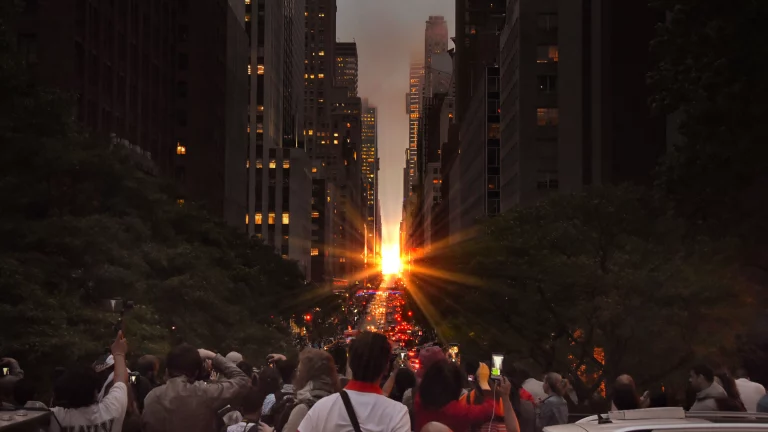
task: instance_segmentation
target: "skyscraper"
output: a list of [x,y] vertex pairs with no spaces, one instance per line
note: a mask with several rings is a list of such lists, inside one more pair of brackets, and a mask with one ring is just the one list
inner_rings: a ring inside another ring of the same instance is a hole
[[367,262],[376,264],[376,257],[379,252],[377,246],[377,226],[378,222],[377,217],[378,183],[377,144],[376,107],[370,106],[366,103],[363,108],[362,121],[363,126],[362,133],[362,154],[363,166],[362,166],[365,183],[367,203],[366,201],[366,246]]
[[337,42],[335,45],[335,54],[336,58],[335,67],[335,85],[341,87],[347,87],[349,90],[348,95],[351,97],[358,97],[358,60],[357,47],[355,42]]
[[413,191],[413,187],[417,182],[417,148],[419,133],[419,124],[422,96],[422,88],[424,76],[424,68],[421,63],[417,62],[411,64],[410,71],[410,82],[409,91],[406,95],[406,112],[409,117],[409,139],[406,162],[407,181],[404,185],[404,200],[408,198]]
[[109,138],[140,153],[157,172],[174,179],[182,188],[180,199],[197,202],[210,213],[244,232],[243,217],[246,213],[247,77],[248,44],[242,2],[222,0],[199,2],[154,1],[150,2],[90,2],[71,0],[28,1],[15,22],[7,23],[18,32],[18,43],[28,55],[29,72],[33,80],[45,86],[59,89],[75,95],[74,117],[94,134]]
[[448,52],[448,26],[443,16],[430,16],[426,22],[425,33],[424,76],[422,88],[423,93],[423,97],[431,97],[436,93],[446,93],[450,84],[451,78],[452,61]]
[[249,191],[249,210],[246,219],[249,232],[263,239],[285,258],[297,261],[307,276],[311,278],[311,193],[310,160],[304,149],[303,120],[303,78],[304,45],[301,36],[304,29],[304,0],[286,0],[278,3],[265,0],[253,0],[246,3],[246,27],[251,43],[248,70],[251,81],[249,115]]

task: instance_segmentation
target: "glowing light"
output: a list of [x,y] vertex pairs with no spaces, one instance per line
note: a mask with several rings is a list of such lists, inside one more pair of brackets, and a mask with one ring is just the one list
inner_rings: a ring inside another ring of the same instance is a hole
[[384,274],[399,274],[401,271],[401,260],[399,248],[399,245],[387,245],[382,248],[382,256],[381,260],[382,272]]

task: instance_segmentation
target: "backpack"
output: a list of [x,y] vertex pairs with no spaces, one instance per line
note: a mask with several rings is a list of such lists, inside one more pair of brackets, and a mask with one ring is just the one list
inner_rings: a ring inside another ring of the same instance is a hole
[[284,400],[288,400],[287,402],[278,407],[277,404],[273,410],[274,418],[274,430],[277,432],[282,432],[282,431],[290,416],[294,408],[299,405],[302,404],[306,406],[309,411],[314,405],[317,400],[311,399],[299,402],[291,395],[283,398],[280,402]]

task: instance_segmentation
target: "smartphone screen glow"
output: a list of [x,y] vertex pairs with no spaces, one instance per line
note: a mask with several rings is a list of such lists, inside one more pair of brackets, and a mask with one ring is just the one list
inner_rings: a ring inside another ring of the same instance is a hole
[[501,369],[504,357],[504,355],[500,354],[493,354],[492,357],[493,365],[492,363],[491,374],[492,378],[497,378],[501,376]]

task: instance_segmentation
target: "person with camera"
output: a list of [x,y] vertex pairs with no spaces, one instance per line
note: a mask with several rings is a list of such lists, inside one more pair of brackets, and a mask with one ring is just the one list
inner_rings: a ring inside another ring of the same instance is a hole
[[120,330],[111,348],[111,352],[114,359],[114,383],[100,401],[97,396],[103,384],[94,369],[90,367],[85,367],[68,370],[64,375],[57,379],[54,385],[54,393],[55,407],[51,408],[53,416],[50,427],[50,432],[59,432],[61,427],[67,430],[105,430],[115,432],[121,432],[123,428],[123,422],[129,402],[128,393],[128,372],[125,359],[128,349],[127,341]]
[[[220,355],[204,349],[196,349],[187,344],[181,344],[170,351],[166,359],[167,381],[165,385],[153,389],[147,396],[144,402],[144,410],[142,414],[143,432],[196,432],[211,432],[223,429],[224,423],[219,411],[243,397],[249,389],[250,377],[241,371],[237,366]],[[197,381],[204,367],[204,362],[212,362],[213,367],[219,374],[218,380],[207,382]]]

